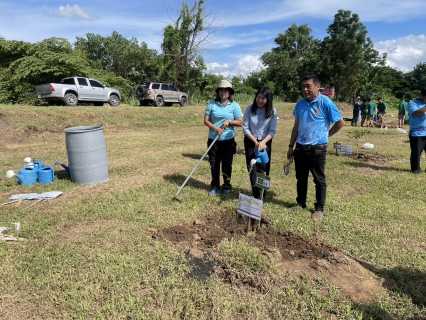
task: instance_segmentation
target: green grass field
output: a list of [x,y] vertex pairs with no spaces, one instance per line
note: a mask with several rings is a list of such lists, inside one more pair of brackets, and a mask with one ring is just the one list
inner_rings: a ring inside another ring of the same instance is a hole
[[[56,199],[39,203],[29,208],[31,201],[0,205],[0,227],[10,228],[2,233],[25,238],[23,242],[0,242],[0,317],[4,319],[426,319],[426,308],[425,173],[413,176],[409,171],[409,145],[407,135],[397,131],[397,112],[388,112],[385,121],[388,129],[351,127],[349,123],[329,141],[353,146],[353,156],[336,155],[334,148],[329,148],[326,169],[328,189],[325,221],[315,224],[310,219],[314,201],[314,184],[310,178],[308,196],[308,209],[289,214],[287,208],[295,204],[296,184],[293,165],[288,176],[283,175],[283,166],[293,122],[291,114],[294,105],[278,103],[276,107],[279,115],[277,134],[273,141],[271,188],[265,200],[263,213],[272,222],[267,229],[296,234],[307,240],[334,246],[372,272],[377,290],[371,291],[369,287],[353,290],[350,297],[344,294],[345,287],[332,280],[332,271],[286,268],[259,247],[255,232],[233,239],[228,238],[204,248],[201,256],[216,262],[214,272],[203,278],[191,276],[195,268],[188,254],[192,247],[170,242],[152,234],[180,226],[191,226],[193,221],[199,221],[209,228],[226,216],[233,216],[238,206],[238,193],[251,194],[245,164],[242,129],[237,130],[238,151],[234,161],[232,183],[234,189],[229,198],[208,196],[210,177],[209,162],[204,161],[179,195],[182,203],[172,199],[207,147],[207,129],[203,124],[204,106],[154,108],[123,105],[117,107],[41,107],[0,105],[0,204],[6,203],[12,194],[62,191],[63,195]],[[16,172],[24,165],[23,158],[30,156],[52,166],[56,159],[68,163],[64,129],[68,127],[102,125],[107,149],[110,182],[86,187],[73,183],[61,167],[55,166],[57,177],[53,185],[20,186],[16,178],[6,179],[6,171],[12,169]],[[375,144],[373,151],[361,148],[365,142]],[[343,117],[351,117],[350,108],[342,107]],[[19,234],[13,227],[12,222],[21,222]],[[228,219],[227,228],[238,221]],[[242,222],[234,228],[245,228]],[[421,164],[426,167],[424,155]],[[336,278],[348,276],[342,273]]]

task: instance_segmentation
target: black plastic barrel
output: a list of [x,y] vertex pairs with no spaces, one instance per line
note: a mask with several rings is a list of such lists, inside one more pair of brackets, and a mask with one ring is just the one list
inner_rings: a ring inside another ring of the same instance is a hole
[[69,169],[72,181],[78,184],[88,185],[109,182],[107,155],[105,141],[102,126],[80,126],[65,129],[66,139],[66,145],[68,157]]

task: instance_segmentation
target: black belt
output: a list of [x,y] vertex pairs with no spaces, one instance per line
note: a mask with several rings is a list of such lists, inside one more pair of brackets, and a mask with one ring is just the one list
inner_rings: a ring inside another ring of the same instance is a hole
[[297,142],[296,147],[296,148],[300,148],[304,150],[319,149],[323,149],[327,147],[327,144],[313,145],[306,145],[298,144]]

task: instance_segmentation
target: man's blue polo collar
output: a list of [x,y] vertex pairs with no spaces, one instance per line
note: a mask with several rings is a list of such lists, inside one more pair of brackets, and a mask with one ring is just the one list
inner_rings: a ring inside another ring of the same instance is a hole
[[316,102],[321,98],[322,95],[319,91],[318,94],[316,98],[311,102],[310,102],[305,99],[306,103],[309,105]]

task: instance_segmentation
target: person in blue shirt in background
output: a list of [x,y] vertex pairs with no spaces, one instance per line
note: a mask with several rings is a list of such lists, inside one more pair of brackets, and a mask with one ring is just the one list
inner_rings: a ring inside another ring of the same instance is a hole
[[409,115],[410,119],[409,123],[410,127],[409,136],[411,152],[410,161],[411,172],[415,174],[421,174],[420,159],[423,152],[426,152],[426,88],[422,89],[418,98],[414,100],[409,103],[407,108]]
[[236,134],[234,127],[242,125],[243,115],[239,104],[233,100],[234,91],[230,82],[226,80],[221,80],[219,86],[216,90],[216,98],[209,103],[205,111],[204,124],[209,127],[209,132],[207,144],[209,147],[218,134],[220,136],[213,146],[208,152],[212,178],[211,183],[211,188],[209,195],[215,196],[220,191],[220,167],[222,163],[222,174],[224,182],[222,188],[222,194],[227,197],[232,188],[231,181],[233,157],[236,152],[236,142],[234,138]]
[[[302,80],[302,93],[304,98],[297,103],[293,112],[295,119],[294,126],[291,133],[289,148],[287,154],[287,160],[294,156],[297,185],[297,205],[288,209],[294,211],[300,208],[306,208],[308,180],[309,172],[313,175],[316,191],[316,197],[315,210],[310,217],[315,221],[323,220],[326,198],[326,186],[325,167],[328,138],[338,132],[345,124],[341,114],[333,101],[319,92],[320,86],[320,80],[317,75],[306,75]],[[330,123],[334,124],[330,129]]]
[[[254,199],[260,199],[260,189],[255,186],[256,172],[265,173],[263,174],[269,175],[270,171],[272,147],[272,140],[276,132],[277,120],[277,113],[275,108],[273,108],[273,95],[272,91],[269,87],[263,86],[257,92],[252,105],[248,106],[244,113],[243,122],[244,146],[247,166],[250,174],[250,180]],[[251,168],[251,161],[256,158],[255,152],[257,150],[261,151],[266,149],[268,155],[269,161],[267,164],[263,165],[257,163],[255,168]],[[266,195],[266,191],[265,189],[264,195]]]

